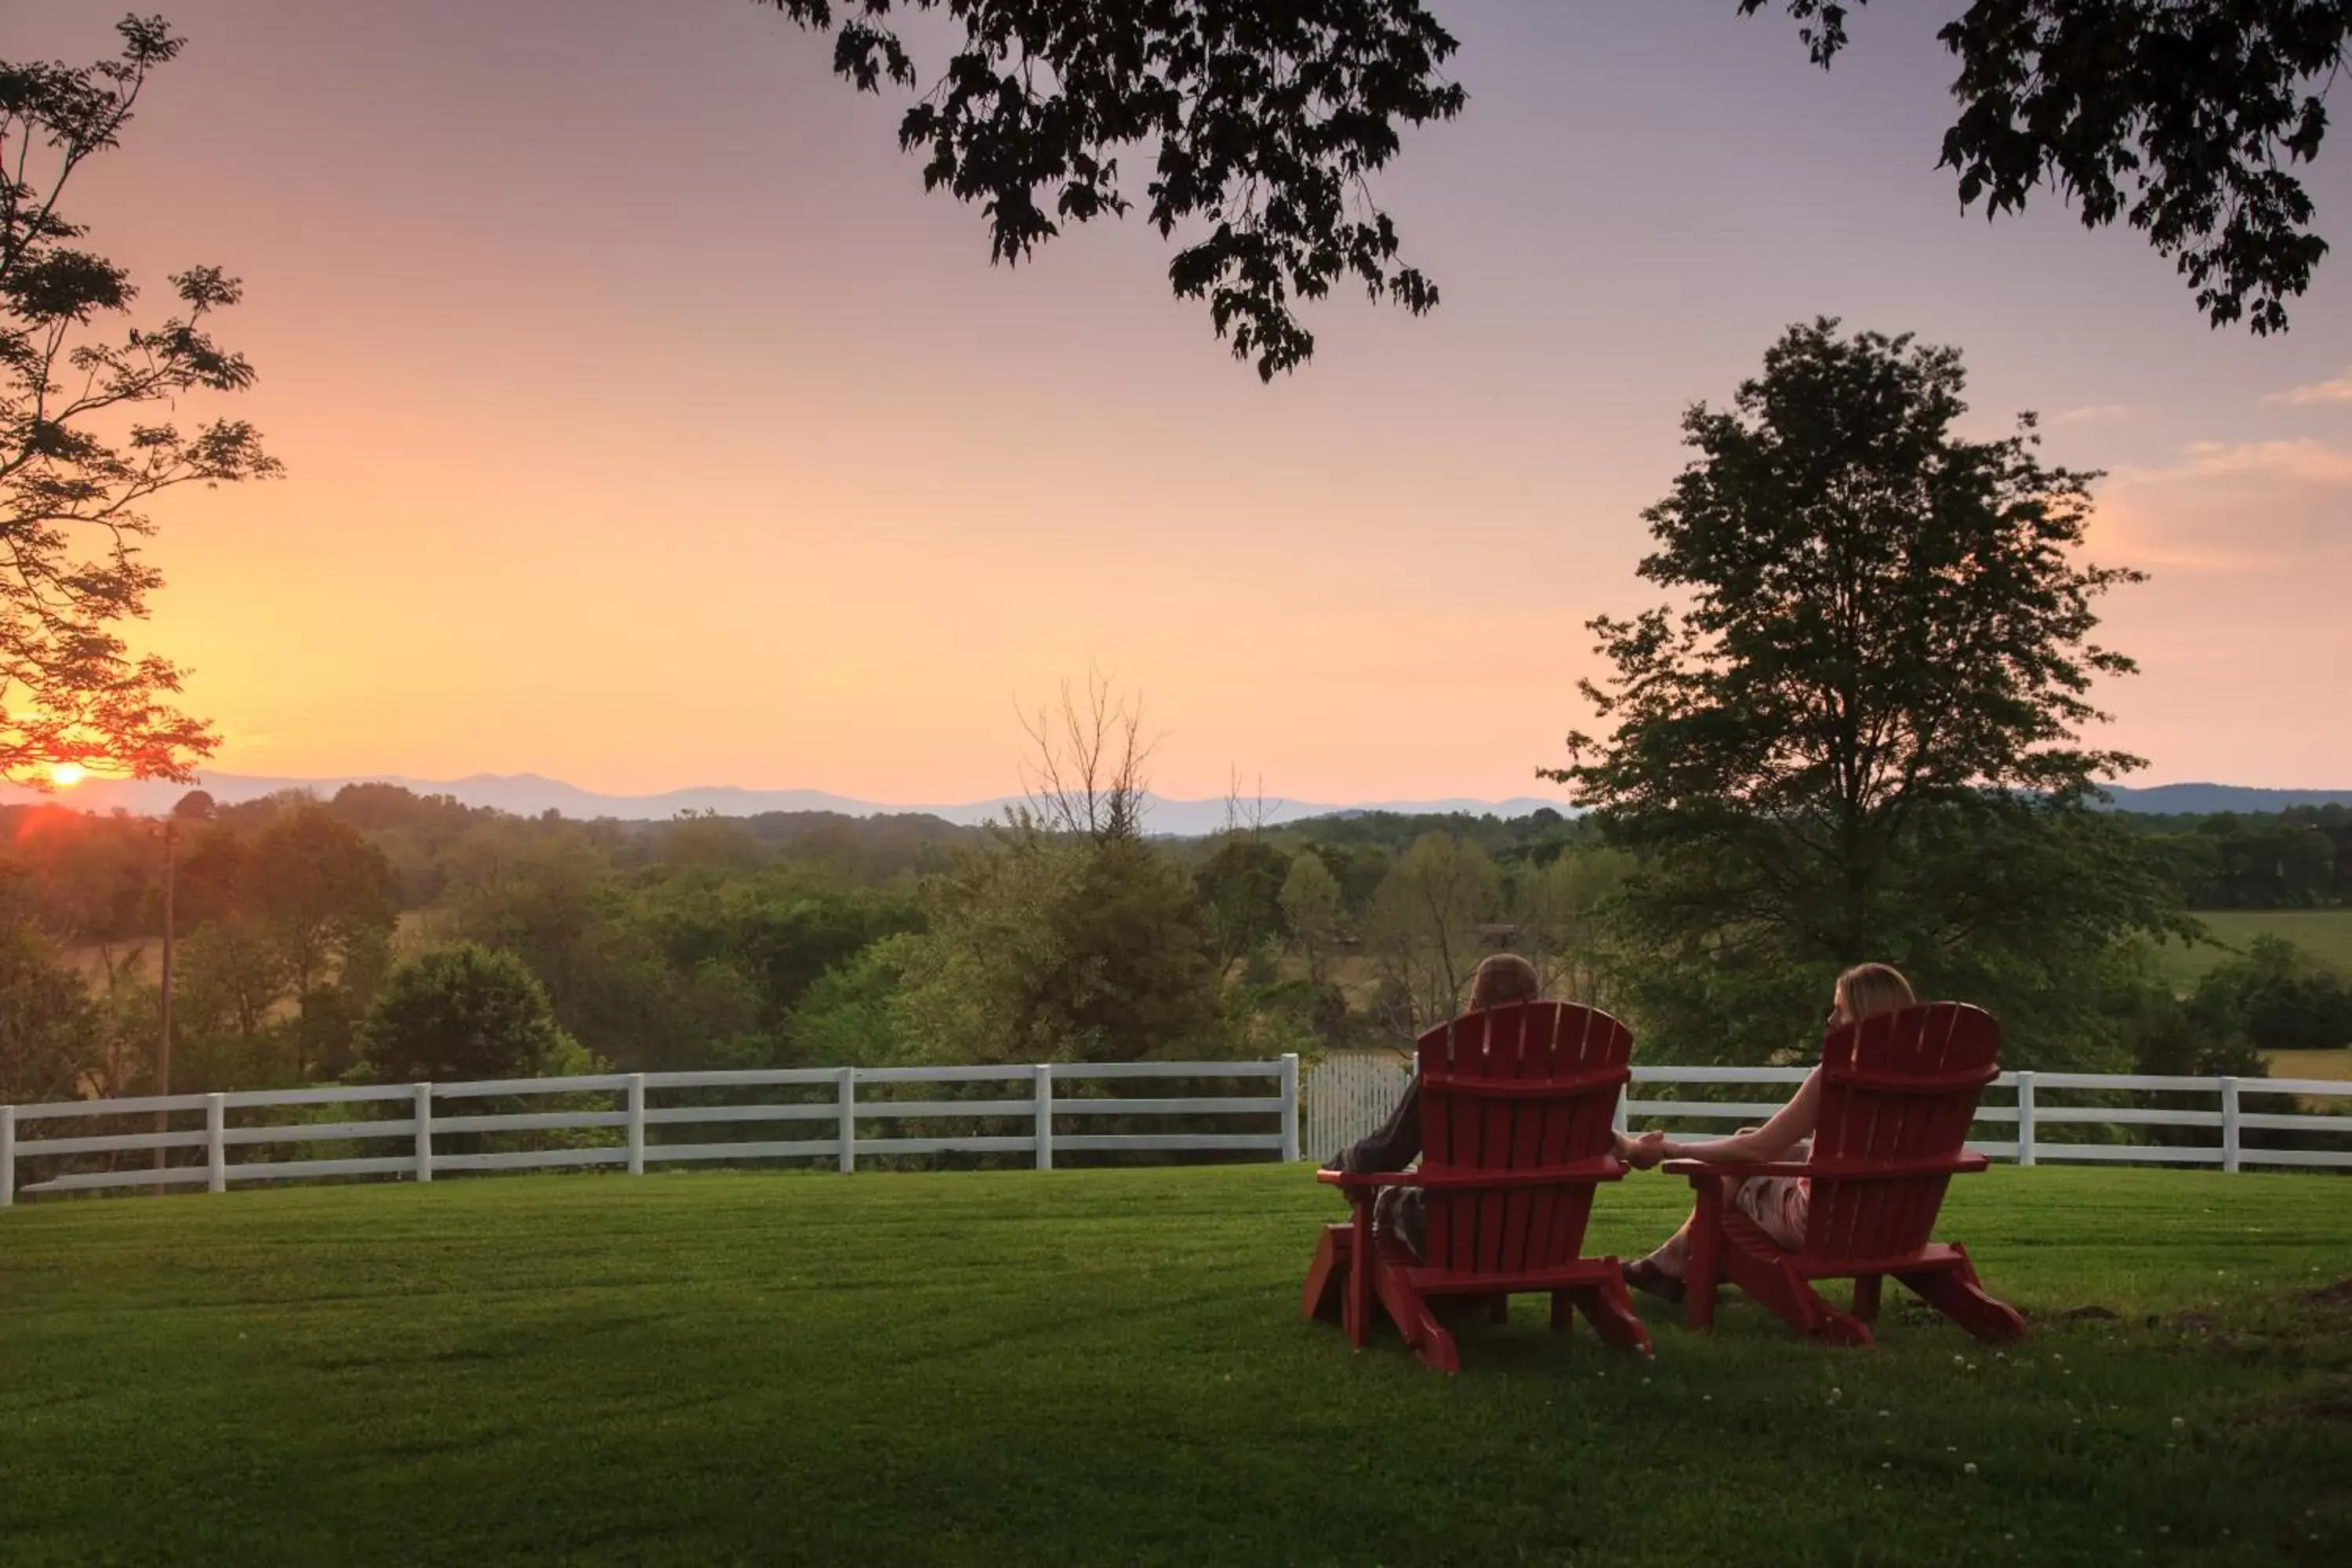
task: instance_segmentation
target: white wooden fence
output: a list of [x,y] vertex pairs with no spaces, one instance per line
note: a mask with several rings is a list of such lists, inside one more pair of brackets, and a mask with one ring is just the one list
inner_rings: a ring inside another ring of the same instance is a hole
[[[2233,1173],[2250,1166],[2352,1167],[2352,1114],[2312,1114],[2300,1109],[2299,1099],[2336,1099],[2352,1112],[2352,1081],[2142,1076],[2018,1071],[2000,1074],[1979,1110],[1972,1150],[2025,1165],[2068,1161],[2205,1165]],[[1620,1101],[1619,1126],[1638,1118],[1673,1131],[1718,1134],[1731,1131],[1719,1123],[1761,1123],[1776,1110],[1787,1089],[1803,1081],[1807,1068],[1636,1066],[1629,1096]],[[1304,1085],[1305,1156],[1322,1162],[1381,1125],[1402,1092],[1410,1068],[1402,1054],[1328,1057],[1310,1068]],[[2120,1130],[2152,1126],[2211,1130],[2211,1141],[2176,1144],[2086,1141],[2074,1135],[2075,1129]],[[1782,1086],[1782,1094],[1732,1101],[1679,1097],[1685,1091],[1738,1086]],[[2259,1134],[2278,1131],[2333,1134],[2339,1148],[2280,1148]],[[2200,1100],[2206,1104],[2165,1108],[2096,1102],[2151,1093]],[[1668,1086],[1669,1098],[1639,1098],[1646,1086]]]
[[[202,1185],[215,1193],[237,1183],[362,1175],[432,1179],[436,1173],[616,1165],[640,1174],[651,1164],[828,1159],[847,1173],[865,1156],[955,1152],[1027,1153],[1045,1170],[1059,1152],[1212,1152],[1326,1160],[1385,1121],[1408,1071],[1402,1056],[1342,1056],[1318,1062],[1302,1083],[1297,1057],[1272,1061],[715,1071],[237,1092],[0,1107],[0,1207],[16,1195],[141,1186]],[[2352,1169],[2352,1115],[2308,1113],[2299,1100],[2336,1099],[2352,1110],[2352,1081],[2014,1072],[2000,1075],[1976,1121],[1988,1134],[1970,1148],[2026,1165],[2056,1161],[2203,1165],[2231,1173],[2253,1166]],[[1779,1107],[1769,1091],[1801,1082],[1804,1068],[1636,1067],[1618,1121],[1720,1133],[1723,1122],[1761,1122]],[[1109,1118],[1246,1117],[1265,1130],[1095,1133],[1062,1130],[1057,1121]],[[18,1186],[18,1163],[158,1152],[202,1151],[194,1163],[63,1172]],[[1156,1097],[1070,1091],[1089,1086],[1171,1079],[1265,1081],[1265,1091]],[[758,1141],[667,1142],[667,1129],[817,1122],[824,1135]],[[34,1124],[156,1116],[203,1117],[203,1127],[25,1137]],[[436,1152],[436,1142],[532,1133],[588,1134],[611,1142],[587,1146]],[[1021,1124],[1020,1131],[861,1135],[859,1122],[943,1120]],[[617,1108],[458,1113],[445,1102],[586,1096]],[[1020,1084],[1026,1092],[996,1099],[899,1099],[891,1085]],[[824,1090],[811,1097],[746,1103],[655,1103],[687,1092],[765,1089]],[[399,1152],[363,1157],[267,1158],[273,1146],[395,1144]],[[2201,1129],[2213,1136],[2190,1144],[2096,1141],[2147,1127]],[[341,1105],[400,1108],[368,1121],[293,1121],[282,1113]],[[2211,1102],[2173,1109],[2114,1103],[2116,1096],[2153,1094]],[[2337,1146],[2284,1149],[2263,1134],[2322,1134]],[[1685,1096],[1745,1085],[1767,1093],[1738,1101]]]
[[[348,1176],[405,1176],[430,1182],[437,1173],[617,1165],[637,1175],[652,1163],[827,1159],[846,1173],[861,1156],[953,1152],[1029,1153],[1045,1170],[1061,1152],[1255,1152],[1292,1162],[1299,1157],[1297,1058],[1272,1061],[710,1071],[247,1091],[0,1107],[0,1207],[25,1194],[130,1187],[198,1185],[217,1193],[236,1183]],[[196,1162],[62,1173],[18,1186],[19,1162],[158,1152],[200,1151]],[[1055,1123],[1107,1118],[1248,1118],[1262,1131],[1072,1132]],[[1180,1098],[1079,1092],[1084,1087],[1157,1079],[1266,1080],[1264,1093],[1193,1094]],[[757,1141],[667,1142],[653,1130],[814,1122],[824,1134]],[[201,1112],[203,1127],[25,1137],[39,1124]],[[436,1142],[535,1132],[595,1135],[598,1145],[439,1152]],[[860,1135],[860,1121],[919,1122],[939,1118],[1020,1126],[1018,1132],[955,1131],[944,1136]],[[458,1114],[448,1102],[584,1096],[619,1107]],[[755,1103],[655,1103],[681,1092],[788,1088],[829,1091],[814,1097]],[[1020,1084],[1019,1098],[902,1100],[889,1085]],[[364,1157],[255,1159],[271,1146],[367,1144],[396,1151]],[[371,1119],[331,1121],[288,1119],[341,1104],[367,1108]]]

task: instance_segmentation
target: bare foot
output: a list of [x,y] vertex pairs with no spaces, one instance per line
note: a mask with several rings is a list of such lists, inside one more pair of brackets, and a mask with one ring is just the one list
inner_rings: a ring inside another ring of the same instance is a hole
[[1686,1294],[1684,1280],[1667,1274],[1655,1263],[1647,1258],[1622,1266],[1622,1275],[1628,1285],[1675,1304],[1681,1303]]

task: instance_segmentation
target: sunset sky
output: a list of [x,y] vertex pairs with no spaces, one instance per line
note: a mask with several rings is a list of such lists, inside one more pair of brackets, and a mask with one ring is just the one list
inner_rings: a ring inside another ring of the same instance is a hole
[[[724,783],[933,803],[1017,788],[1017,712],[1097,662],[1144,696],[1162,794],[1219,795],[1235,768],[1276,795],[1320,800],[1528,795],[1579,721],[1591,615],[1643,606],[1641,510],[1677,471],[1682,407],[1727,398],[1787,323],[1823,313],[1963,348],[1979,434],[2040,409],[2052,459],[2106,470],[2095,558],[2155,574],[2109,602],[2108,637],[2146,671],[2107,693],[2114,742],[2152,759],[2137,781],[2352,787],[2352,148],[2331,143],[2313,180],[2333,255],[2282,339],[2209,330],[2168,264],[2128,232],[2085,233],[2053,199],[2021,220],[1964,216],[1936,158],[1951,71],[1932,34],[1957,2],[1872,4],[1834,73],[1813,71],[1786,19],[1737,20],[1733,0],[1438,0],[1471,100],[1461,121],[1418,132],[1378,189],[1445,302],[1422,321],[1343,295],[1311,310],[1318,358],[1269,387],[1212,338],[1203,307],[1171,299],[1163,246],[1139,219],[1072,231],[1019,270],[989,268],[980,214],[921,191],[919,162],[895,151],[896,103],[859,98],[827,73],[827,46],[743,0],[168,0],[188,52],[155,79],[124,148],[85,168],[68,209],[158,297],[167,269],[218,261],[248,288],[224,331],[262,374],[237,403],[291,470],[281,484],[168,499],[153,557],[169,576],[148,640],[194,668],[189,700],[222,727],[221,771],[300,776],[535,771],[613,793]],[[113,51],[110,7],[10,6],[8,56],[88,60]]]

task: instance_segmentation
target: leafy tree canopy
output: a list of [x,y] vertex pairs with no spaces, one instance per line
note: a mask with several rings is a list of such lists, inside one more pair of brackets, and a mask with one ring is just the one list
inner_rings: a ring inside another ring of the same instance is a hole
[[216,267],[196,266],[170,278],[178,309],[151,326],[113,327],[131,312],[139,293],[124,269],[79,245],[87,227],[66,217],[58,204],[74,174],[89,157],[116,147],[151,71],[174,58],[183,45],[158,17],[122,21],[121,58],[85,67],[0,61],[0,776],[46,785],[52,767],[90,765],[141,776],[184,779],[215,741],[208,726],[172,707],[181,671],[159,656],[132,657],[117,626],[142,616],[160,577],[136,547],[153,529],[142,505],[169,488],[269,478],[280,471],[248,423],[224,418],[184,430],[170,415],[195,395],[240,393],[254,383],[251,364],[210,337],[210,318],[240,299],[240,283]]
[[2105,950],[2129,931],[2186,928],[2160,858],[2108,816],[2086,809],[2097,781],[2138,765],[2137,758],[2082,744],[2094,679],[2129,674],[2132,661],[2095,643],[2096,597],[2138,574],[2080,563],[2089,477],[2040,464],[2030,415],[2004,439],[1971,440],[1956,434],[1965,378],[1958,353],[1820,321],[1790,330],[1727,409],[1692,408],[1684,426],[1696,458],[1646,517],[1658,546],[1638,570],[1679,605],[1591,623],[1611,678],[1583,689],[1612,731],[1570,737],[1571,765],[1545,774],[1570,784],[1614,840],[1644,858],[1622,897],[1636,929],[1653,946],[1654,994],[1676,997],[1685,1029],[1750,1051],[1783,1042],[1835,966],[1874,957],[1914,965],[1930,985],[1966,980],[1973,995],[2085,994]]
[[[1169,273],[1179,297],[1207,300],[1216,331],[1266,380],[1306,361],[1315,343],[1293,307],[1349,279],[1420,314],[1438,302],[1436,284],[1402,259],[1396,226],[1370,199],[1367,179],[1400,151],[1400,126],[1454,117],[1465,98],[1440,71],[1458,46],[1416,0],[1286,0],[1280,5],[1214,0],[761,0],[808,28],[833,30],[835,70],[866,92],[892,86],[919,93],[899,123],[901,149],[925,153],[924,184],[982,205],[990,224],[992,259],[1015,264],[1067,225],[1128,213],[1133,202],[1122,153],[1139,144],[1152,160],[1143,188],[1149,219],[1164,238],[1186,230]],[[940,77],[925,82],[893,16],[947,10],[964,37]]]
[[[1150,223],[1178,246],[1169,274],[1179,297],[1208,300],[1214,331],[1266,379],[1304,363],[1315,346],[1295,307],[1349,279],[1420,314],[1438,302],[1437,284],[1402,258],[1396,225],[1371,199],[1367,180],[1399,153],[1402,128],[1456,117],[1466,94],[1443,73],[1459,46],[1421,0],[754,0],[832,37],[834,70],[862,91],[913,93],[898,132],[902,149],[923,153],[925,185],[982,205],[996,262],[1017,263],[1069,226],[1129,211],[1134,176],[1121,162],[1138,149],[1151,160],[1141,187]],[[2326,132],[2324,92],[2344,61],[2352,7],[2336,0],[1976,0],[1938,35],[1960,68],[1950,89],[1959,108],[1941,149],[1963,202],[1992,215],[2021,209],[2033,191],[2054,185],[2093,228],[2124,219],[2176,263],[2215,325],[2244,320],[2258,334],[2281,330],[2327,246],[2313,232],[2314,203],[2292,167],[2314,160]],[[1813,60],[1826,68],[1846,47],[1850,16],[1868,0],[1736,0],[1739,16],[1785,5]],[[937,11],[961,38],[939,75],[926,76],[898,25]]]
[[[1976,0],[1937,36],[1960,66],[1951,89],[1961,112],[1944,138],[1940,163],[1957,172],[1962,204],[1984,203],[1988,216],[2022,209],[2033,190],[2053,184],[2092,228],[2123,218],[2176,263],[2215,326],[2244,319],[2258,335],[2287,326],[2286,300],[2303,293],[2327,244],[2312,231],[2315,205],[2291,166],[2315,160],[2327,128],[2324,97],[2345,61],[2352,5],[2334,0]],[[1826,68],[1845,45],[1849,6],[1833,0],[1786,0],[1815,62]],[[1763,9],[1772,0],[1738,0],[1743,16]]]
[[383,1081],[465,1081],[532,1076],[565,1049],[543,989],[524,962],[511,954],[465,942],[427,952],[393,970],[369,1015],[362,1033],[362,1054],[373,1077]]

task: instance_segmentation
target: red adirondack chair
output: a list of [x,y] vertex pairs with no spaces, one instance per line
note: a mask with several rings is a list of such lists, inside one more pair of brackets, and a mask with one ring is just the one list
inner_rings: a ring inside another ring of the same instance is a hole
[[[1618,1259],[1580,1256],[1596,1184],[1622,1178],[1627,1169],[1612,1152],[1612,1121],[1633,1041],[1626,1026],[1606,1014],[1575,1005],[1536,1001],[1473,1013],[1427,1031],[1417,1043],[1423,1158],[1418,1171],[1352,1174],[1324,1171],[1318,1179],[1342,1187],[1352,1206],[1351,1223],[1326,1226],[1304,1287],[1302,1316],[1342,1321],[1353,1347],[1366,1344],[1375,1299],[1424,1363],[1448,1373],[1460,1370],[1454,1338],[1432,1306],[1448,1298],[1485,1304],[1499,1321],[1510,1293],[1550,1293],[1552,1329],[1569,1329],[1571,1307],[1583,1311],[1606,1343],[1647,1353],[1650,1335],[1631,1308]],[[1399,1241],[1372,1234],[1370,1216],[1378,1192],[1394,1184],[1424,1188],[1426,1258],[1416,1258]]]
[[[1697,1197],[1686,1279],[1686,1322],[1696,1329],[1712,1327],[1717,1281],[1726,1278],[1801,1331],[1837,1344],[1870,1345],[1884,1279],[1891,1275],[1980,1340],[2012,1340],[2026,1334],[2021,1315],[1985,1292],[1962,1246],[1928,1241],[1951,1175],[1984,1170],[1989,1160],[1963,1150],[1981,1090],[1997,1077],[2000,1030],[1990,1015],[1973,1006],[1943,1001],[1876,1016],[1831,1031],[1823,1045],[1822,1100],[1810,1156],[1801,1163],[1721,1164],[1692,1160],[1669,1161],[1664,1170],[1690,1177]],[[1726,1199],[1723,1177],[1803,1175],[1811,1179],[1810,1208],[1802,1248],[1788,1252]],[[1853,1310],[1841,1313],[1815,1292],[1813,1280],[1853,1278]]]

